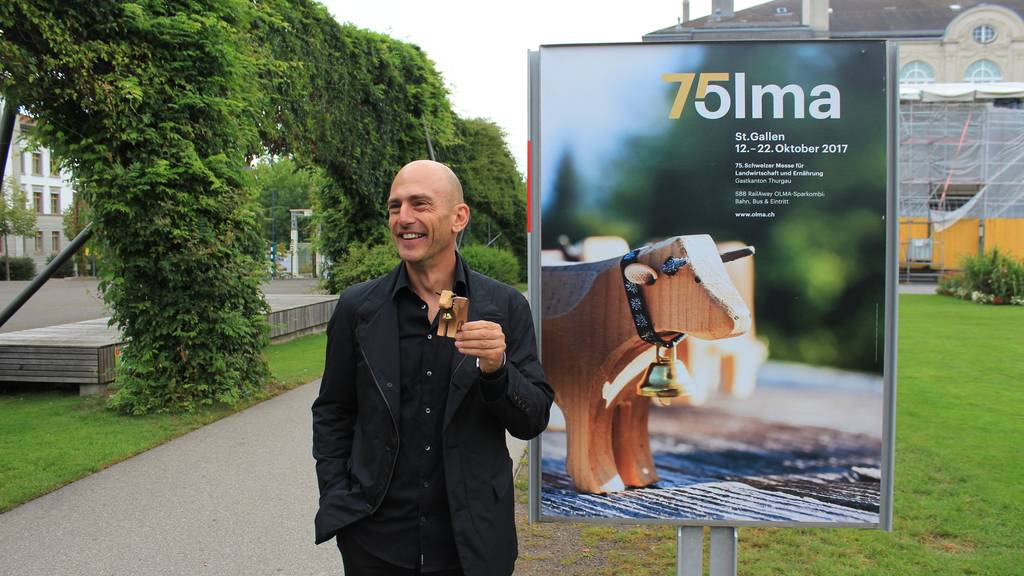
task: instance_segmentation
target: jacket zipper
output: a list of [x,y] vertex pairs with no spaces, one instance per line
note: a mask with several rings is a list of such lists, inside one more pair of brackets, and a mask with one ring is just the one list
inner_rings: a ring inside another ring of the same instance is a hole
[[376,377],[372,367],[361,345],[360,350],[362,354],[368,370],[375,384],[385,403],[392,421],[395,432],[396,443],[392,465],[384,485],[385,492],[380,495],[380,497],[371,510],[370,515],[374,514],[382,503],[397,463],[400,440],[398,425],[390,405]]

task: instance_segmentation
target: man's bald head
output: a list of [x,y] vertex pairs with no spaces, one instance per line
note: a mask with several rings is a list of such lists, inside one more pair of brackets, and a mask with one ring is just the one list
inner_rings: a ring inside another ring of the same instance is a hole
[[431,160],[415,160],[402,167],[396,175],[392,183],[392,191],[399,183],[412,179],[427,185],[431,185],[439,192],[443,194],[450,207],[464,203],[464,196],[461,183],[456,175],[447,165]]
[[445,165],[430,160],[418,160],[405,165],[393,179],[388,200],[389,227],[394,236],[399,255],[406,264],[426,269],[436,265],[451,271],[456,253],[456,238],[469,222],[469,207],[464,203],[462,187],[454,172]]

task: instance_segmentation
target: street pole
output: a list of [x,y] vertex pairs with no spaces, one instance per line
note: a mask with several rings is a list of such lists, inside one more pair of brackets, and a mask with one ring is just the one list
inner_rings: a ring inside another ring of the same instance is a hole
[[272,190],[272,205],[271,212],[272,234],[272,247],[271,251],[272,267],[272,279],[276,279],[276,257],[277,255],[276,250],[276,188]]
[[5,171],[12,139],[14,125],[18,106],[14,101],[8,98],[4,102],[4,106],[2,116],[0,119],[0,150],[3,150],[0,154],[0,176],[1,178]]
[[[4,100],[4,104],[2,114],[0,118],[0,194],[3,194],[3,185],[2,178],[5,172],[13,134],[13,129],[16,117],[17,105],[14,101],[8,98]],[[10,255],[7,248],[7,238],[8,234],[4,234],[4,242],[3,251],[6,276],[6,280],[10,281]],[[6,202],[6,198],[0,198],[0,201]],[[16,172],[12,170],[12,174]]]

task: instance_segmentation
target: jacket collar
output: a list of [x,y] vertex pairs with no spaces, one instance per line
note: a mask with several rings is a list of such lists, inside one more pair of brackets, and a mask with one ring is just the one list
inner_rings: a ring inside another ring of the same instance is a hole
[[[468,278],[469,270],[460,254],[456,251],[456,259],[453,291],[460,296],[468,297]],[[396,267],[397,275],[394,284],[390,290],[390,296],[393,300],[402,288],[411,289],[407,269],[403,262]]]
[[[393,296],[401,286],[399,282],[404,276],[404,263],[399,263],[390,273],[380,278],[376,287],[370,291],[356,313],[356,335],[371,371],[393,414],[397,414],[400,409],[400,365],[397,308]],[[487,320],[498,322],[501,317],[489,291],[474,279],[475,275],[458,253],[456,263],[456,283],[461,279],[465,284],[466,295],[470,300],[468,321]],[[459,405],[476,380],[478,373],[474,359],[453,351],[451,365],[452,380],[450,385],[443,426],[447,427]]]

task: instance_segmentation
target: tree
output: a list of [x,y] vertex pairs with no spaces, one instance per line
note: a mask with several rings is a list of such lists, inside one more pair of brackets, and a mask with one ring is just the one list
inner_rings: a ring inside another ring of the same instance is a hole
[[336,21],[323,6],[309,0],[113,1],[71,3],[13,0],[0,5],[0,90],[38,118],[37,139],[67,162],[92,212],[97,244],[104,256],[100,287],[126,340],[113,407],[132,413],[184,409],[216,401],[233,402],[257,389],[268,373],[260,352],[266,339],[266,305],[258,291],[265,267],[257,193],[244,169],[255,156],[292,156],[300,167],[320,166],[328,178],[310,201],[316,210],[320,250],[337,269],[349,245],[386,238],[384,203],[392,176],[408,161],[427,157],[426,133],[441,147],[453,140],[455,119],[442,78],[429,58],[416,46]]
[[3,237],[5,272],[5,279],[10,281],[10,271],[8,237],[12,235],[19,236],[30,236],[36,231],[37,214],[35,209],[29,205],[27,195],[14,176],[9,176],[4,183],[6,189],[0,196],[0,233]]
[[[310,208],[314,197],[327,180],[323,172],[315,167],[300,167],[291,157],[283,157],[272,161],[261,161],[253,167],[252,174],[264,218],[263,219],[262,234],[265,241],[269,242],[287,240],[291,226],[289,209]],[[308,238],[309,219],[300,219],[300,236]]]
[[[349,25],[339,25],[323,6],[306,0],[277,0],[266,3],[252,30],[257,44],[265,48],[273,65],[264,68],[264,107],[261,117],[262,137],[272,154],[291,153],[300,165],[322,167],[330,181],[320,188],[316,199],[319,248],[334,268],[340,265],[350,243],[372,243],[386,238],[385,202],[393,176],[406,162],[427,157],[426,132],[438,146],[452,141],[454,117],[443,80],[431,60],[416,46]],[[340,289],[328,270],[328,289]]]
[[[73,196],[72,203],[64,212],[62,218],[62,225],[65,236],[70,239],[76,238],[85,228],[92,219],[89,207],[85,201],[82,193],[78,191]],[[91,239],[80,249],[73,256],[77,273],[81,277],[88,275],[88,271],[86,259],[86,253],[91,253],[95,258],[95,240]]]
[[525,271],[527,267],[525,184],[505,140],[503,131],[494,123],[482,118],[468,119],[458,118],[455,123],[455,142],[438,148],[438,159],[450,165],[459,177],[463,185],[466,201],[473,211],[472,228],[478,231],[485,228],[479,225],[489,220],[495,225],[496,233],[500,232],[498,244],[512,249],[520,263],[520,269]]
[[260,388],[269,373],[261,352],[266,342],[268,308],[259,290],[264,273],[256,200],[243,178],[244,168],[260,147],[257,129],[261,97],[255,78],[264,64],[249,32],[254,16],[254,4],[243,0],[192,2],[180,0],[95,1],[72,3],[13,0],[0,3],[0,90],[38,119],[35,137],[68,164],[91,210],[98,243],[104,255],[100,289],[125,340],[112,407],[131,413],[190,409],[215,402],[233,403]]
[[546,249],[553,249],[559,247],[559,236],[566,236],[571,242],[577,242],[583,239],[586,233],[580,221],[581,203],[580,176],[576,168],[573,154],[567,151],[562,156],[555,172],[553,188],[553,199],[543,215],[542,240],[542,246]]

